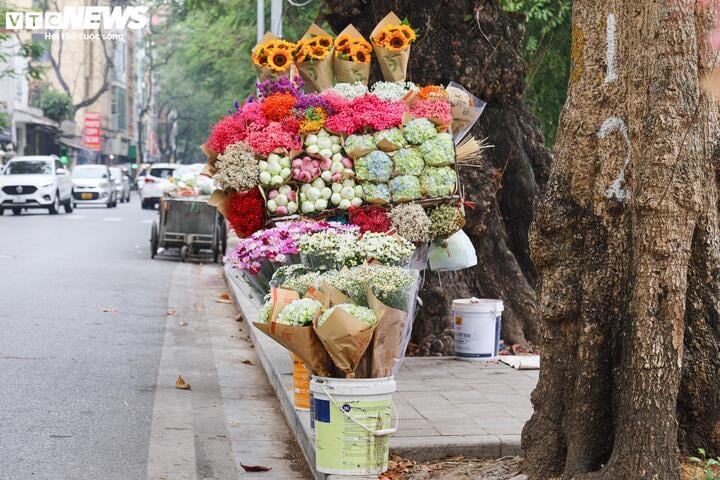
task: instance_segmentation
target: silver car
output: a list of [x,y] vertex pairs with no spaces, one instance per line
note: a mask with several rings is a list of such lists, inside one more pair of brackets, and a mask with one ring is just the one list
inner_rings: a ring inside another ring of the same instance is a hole
[[115,187],[110,177],[110,171],[106,165],[80,165],[75,167],[72,171],[73,190],[74,201],[76,205],[88,204],[93,205],[105,205],[109,208],[117,206],[117,195]]
[[130,180],[128,175],[122,171],[122,169],[118,167],[110,167],[109,169],[111,178],[115,187],[117,200],[121,203],[130,202]]

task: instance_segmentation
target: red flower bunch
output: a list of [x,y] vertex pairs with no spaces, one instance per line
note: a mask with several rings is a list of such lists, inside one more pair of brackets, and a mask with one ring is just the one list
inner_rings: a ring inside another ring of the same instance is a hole
[[294,106],[297,100],[295,96],[289,93],[275,93],[265,98],[262,104],[262,110],[266,117],[267,118],[272,121],[280,121],[287,116],[290,111]]
[[452,121],[451,107],[450,103],[444,100],[417,100],[410,108],[410,113],[414,116],[418,118],[424,117],[429,119],[434,118],[438,119],[444,124],[450,124]]
[[262,229],[265,221],[265,211],[264,200],[258,188],[254,188],[249,190],[229,194],[226,200],[226,217],[231,227],[240,238],[245,238]]
[[392,225],[386,211],[382,207],[375,205],[376,206],[358,207],[352,207],[348,210],[350,223],[356,225],[360,228],[361,233],[371,232],[384,233],[390,230]]
[[250,126],[245,141],[255,152],[261,155],[268,155],[278,148],[282,148],[289,151],[303,149],[299,135],[287,131],[281,122],[271,122],[266,128],[257,128],[253,125]]
[[244,121],[246,125],[251,125],[263,127],[268,125],[269,121],[265,116],[263,109],[263,103],[256,101],[251,102],[245,102],[236,115],[239,115]]
[[378,131],[402,125],[402,118],[407,109],[406,105],[402,102],[385,101],[373,95],[365,95],[351,100],[345,108],[338,114],[332,116],[326,121],[325,126],[334,132],[349,135],[367,129]]
[[244,140],[246,130],[244,121],[239,115],[230,115],[223,118],[214,126],[210,135],[207,141],[207,145],[210,149],[218,154],[224,153],[227,146],[238,142]]

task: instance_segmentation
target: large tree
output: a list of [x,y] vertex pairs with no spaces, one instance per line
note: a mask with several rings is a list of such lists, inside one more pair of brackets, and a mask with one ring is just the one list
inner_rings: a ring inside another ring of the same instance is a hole
[[573,9],[572,64],[567,102],[562,113],[549,183],[536,210],[530,237],[533,258],[540,277],[538,296],[542,314],[542,354],[540,382],[532,397],[535,413],[524,429],[525,468],[532,478],[668,479],[679,478],[679,455],[701,446],[718,453],[720,446],[720,243],[718,219],[718,110],[700,85],[719,60],[706,41],[714,13],[697,4],[708,2],[680,0],[575,0]]
[[[460,0],[456,1],[420,0],[325,0],[329,10],[326,19],[338,32],[351,22],[367,37],[381,17],[392,10],[420,31],[420,38],[412,47],[408,79],[420,84],[444,84],[452,80],[458,81],[488,104],[474,133],[495,146],[479,168],[464,168],[461,173],[467,200],[476,204],[467,210],[468,224],[465,229],[476,247],[479,266],[461,272],[427,275],[422,295],[425,305],[414,327],[414,338],[425,354],[449,353],[453,350],[452,338],[441,333],[450,325],[450,306],[453,298],[474,296],[504,299],[503,336],[508,342],[525,344],[537,339],[538,308],[534,290],[536,274],[530,258],[527,237],[534,199],[545,183],[551,158],[542,143],[542,136],[536,122],[523,102],[525,62],[522,56],[523,24],[521,15],[507,15],[494,0]],[[382,79],[375,68],[375,80]]]

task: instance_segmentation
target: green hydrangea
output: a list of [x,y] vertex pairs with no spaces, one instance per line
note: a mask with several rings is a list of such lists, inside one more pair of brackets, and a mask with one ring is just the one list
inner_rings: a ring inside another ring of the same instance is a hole
[[383,204],[391,202],[391,193],[388,185],[383,183],[375,184],[377,183],[364,183],[362,186],[366,203]]
[[440,166],[451,165],[455,163],[455,152],[454,143],[451,135],[447,133],[441,133],[424,142],[420,147],[420,153],[421,153],[426,165],[436,167]]
[[403,202],[418,199],[422,196],[420,182],[417,176],[410,175],[402,175],[392,179],[389,184],[393,202]]
[[394,173],[397,175],[420,175],[425,165],[422,155],[417,147],[404,147],[394,153],[393,157],[394,165]]
[[429,120],[425,118],[419,118],[412,120],[405,125],[403,132],[406,140],[411,144],[416,145],[420,145],[431,138],[438,134],[435,125]]
[[[392,151],[404,146],[407,143],[400,128],[395,127],[388,129],[379,131],[374,134],[375,141],[384,151]],[[382,140],[386,140],[390,145],[385,144],[380,146]]]
[[450,167],[445,166],[443,167],[426,167],[420,177],[421,187],[425,195],[429,197],[439,197],[452,195],[456,190],[457,176],[455,170]]

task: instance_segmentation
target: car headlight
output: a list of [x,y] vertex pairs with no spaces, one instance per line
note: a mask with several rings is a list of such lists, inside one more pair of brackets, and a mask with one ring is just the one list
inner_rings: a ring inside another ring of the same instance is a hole
[[52,186],[53,184],[53,182],[49,182],[51,183],[44,184],[39,186],[38,188],[47,188]]

